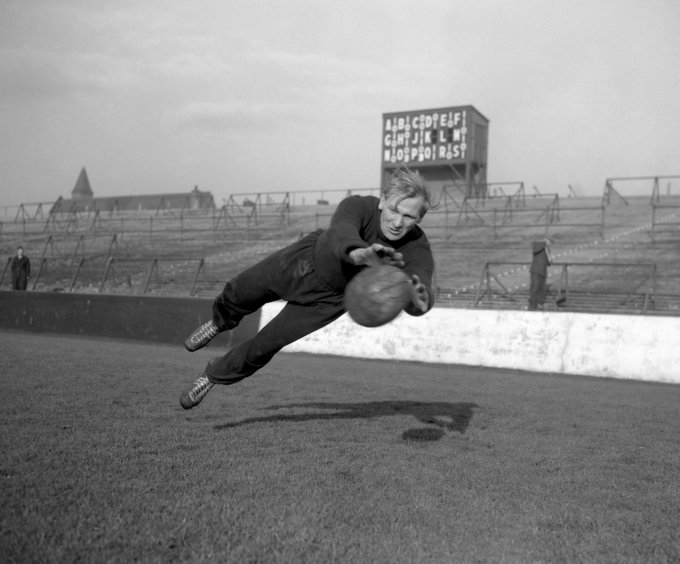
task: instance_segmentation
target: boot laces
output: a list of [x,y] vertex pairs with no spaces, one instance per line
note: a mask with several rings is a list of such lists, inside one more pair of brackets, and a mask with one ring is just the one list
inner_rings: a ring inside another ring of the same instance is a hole
[[212,382],[210,382],[206,376],[201,376],[196,379],[189,395],[193,402],[205,395],[214,385]]
[[211,339],[215,337],[219,332],[219,330],[215,324],[210,321],[202,325],[197,332],[193,335],[193,341],[196,342],[201,341],[205,339]]

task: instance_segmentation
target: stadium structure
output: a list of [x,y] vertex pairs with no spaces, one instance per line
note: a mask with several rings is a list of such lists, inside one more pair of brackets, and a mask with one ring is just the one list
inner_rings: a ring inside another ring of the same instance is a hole
[[[633,312],[654,315],[680,315],[680,250],[680,194],[675,194],[680,176],[659,175],[604,178],[601,197],[582,197],[567,182],[563,188],[528,186],[523,180],[487,181],[489,120],[472,105],[382,114],[380,159],[382,181],[397,167],[405,165],[420,171],[429,182],[441,206],[427,214],[423,224],[431,242],[437,265],[436,280],[437,302],[441,307],[526,309],[531,242],[548,236],[553,242],[554,263],[549,267],[547,310],[558,311]],[[259,258],[287,244],[306,232],[327,226],[336,204],[349,194],[379,194],[379,187],[329,187],[313,191],[273,190],[230,194],[219,207],[209,191],[129,196],[96,197],[83,166],[68,200],[60,197],[56,202],[6,206],[0,220],[0,248],[8,258],[21,243],[34,263],[29,290],[86,293],[185,296],[190,297],[213,296],[228,279]],[[8,260],[0,274],[0,288],[9,289]]]

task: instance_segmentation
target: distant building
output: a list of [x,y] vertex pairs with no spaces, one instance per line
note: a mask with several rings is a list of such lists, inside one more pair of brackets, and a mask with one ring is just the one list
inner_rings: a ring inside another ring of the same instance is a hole
[[74,201],[81,202],[91,202],[93,199],[93,193],[86,170],[83,166],[79,175],[75,185],[72,191],[72,197]]
[[168,212],[172,210],[203,210],[215,207],[214,199],[210,191],[200,191],[196,185],[192,192],[144,195],[95,197],[89,181],[85,167],[83,167],[71,192],[71,198],[67,199],[60,197],[52,207],[51,213],[86,212],[95,211],[106,212],[141,211]]

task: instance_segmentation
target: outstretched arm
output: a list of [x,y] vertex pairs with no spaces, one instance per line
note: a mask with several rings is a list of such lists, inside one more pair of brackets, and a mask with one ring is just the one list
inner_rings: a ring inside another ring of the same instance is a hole
[[403,268],[405,264],[401,253],[396,252],[393,248],[375,243],[367,247],[353,249],[349,252],[349,256],[355,265],[377,266],[386,264],[400,268]]

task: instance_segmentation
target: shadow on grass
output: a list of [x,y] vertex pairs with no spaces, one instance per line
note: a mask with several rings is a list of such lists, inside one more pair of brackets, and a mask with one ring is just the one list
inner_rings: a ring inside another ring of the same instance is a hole
[[323,420],[369,419],[388,416],[412,416],[420,422],[434,427],[410,429],[401,434],[404,440],[421,442],[438,440],[443,437],[446,430],[463,434],[467,429],[477,405],[472,403],[424,402],[398,401],[381,401],[383,402],[349,403],[318,402],[281,405],[275,405],[265,408],[272,411],[285,409],[292,410],[306,409],[315,411],[303,413],[281,413],[273,415],[249,418],[237,422],[214,425],[216,430],[223,430],[257,423],[276,422],[301,422]]

